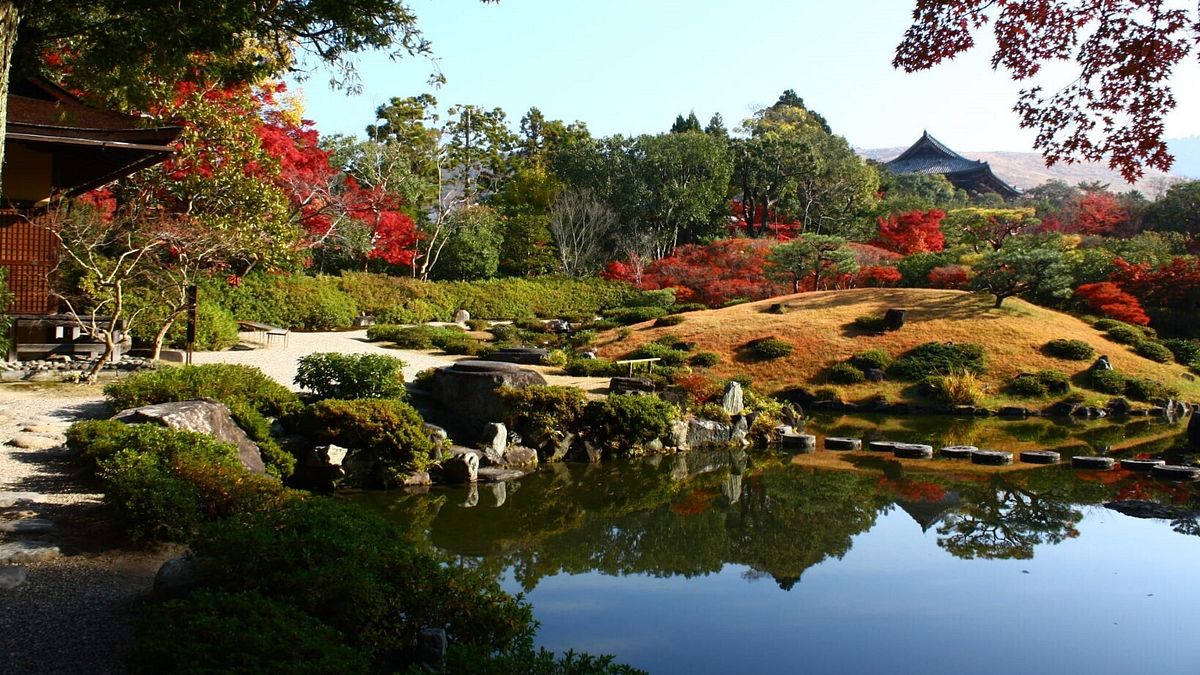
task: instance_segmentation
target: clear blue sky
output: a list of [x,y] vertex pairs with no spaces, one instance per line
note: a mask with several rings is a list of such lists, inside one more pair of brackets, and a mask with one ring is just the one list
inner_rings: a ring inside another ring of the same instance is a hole
[[[514,131],[522,114],[534,105],[551,118],[584,121],[595,136],[665,132],[677,114],[694,110],[703,123],[719,111],[730,128],[790,87],[855,146],[869,148],[909,145],[926,129],[955,149],[1030,151],[1034,133],[1020,129],[1012,109],[1019,87],[1002,72],[991,71],[986,47],[930,72],[911,75],[891,69],[892,53],[908,24],[912,0],[503,0],[498,4],[483,4],[475,0],[412,0],[411,4],[449,82],[434,92],[442,108],[460,102],[505,109]],[[425,81],[434,67],[422,57],[394,62],[379,53],[358,59],[364,92],[356,97],[327,88],[327,74],[319,71],[303,85],[307,115],[322,133],[362,134],[376,107],[393,96],[411,96],[431,90]],[[1168,121],[1169,138],[1200,134],[1200,67],[1193,61],[1174,78],[1180,107]],[[1045,84],[1060,87],[1069,81],[1067,70],[1051,73]]]

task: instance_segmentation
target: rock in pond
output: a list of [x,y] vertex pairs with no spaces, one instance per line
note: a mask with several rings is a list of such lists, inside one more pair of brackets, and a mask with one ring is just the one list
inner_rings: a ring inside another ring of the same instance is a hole
[[1133,459],[1120,459],[1120,467],[1125,470],[1136,472],[1150,472],[1155,466],[1161,466],[1166,464],[1165,460]]
[[1109,470],[1113,469],[1116,463],[1115,459],[1110,457],[1096,456],[1072,456],[1072,466],[1077,469],[1096,470]]
[[950,459],[969,459],[974,453],[979,451],[979,447],[966,445],[954,445],[940,448],[938,452],[939,456]]
[[527,472],[521,470],[495,467],[486,467],[478,470],[478,478],[479,482],[500,482],[520,479],[525,476]]
[[508,363],[472,360],[464,360],[436,370],[432,382],[433,397],[446,412],[443,425],[459,442],[476,443],[485,425],[504,418],[506,410],[498,391],[502,387],[521,388],[533,385],[545,385],[546,381],[539,373]]
[[826,450],[853,451],[862,449],[862,440],[857,438],[839,437],[826,437],[824,440],[824,446]]
[[1019,453],[1020,461],[1024,463],[1039,464],[1057,464],[1061,459],[1060,453],[1046,450],[1035,450],[1031,451],[1023,451]]
[[1012,464],[1013,458],[1013,454],[1006,451],[978,450],[970,454],[972,463],[982,465],[1008,465]]
[[899,443],[895,445],[893,452],[894,456],[898,458],[921,459],[929,459],[933,457],[934,450],[932,446],[923,444],[917,444]]
[[870,451],[883,452],[893,452],[899,443],[892,441],[877,440],[875,441],[868,441],[867,446]]
[[112,419],[129,424],[150,423],[170,428],[186,430],[206,434],[220,441],[231,443],[237,447],[240,461],[252,473],[265,474],[265,467],[258,447],[233,420],[227,406],[210,398],[178,402],[165,403],[124,410]]
[[1166,480],[1177,481],[1191,481],[1200,479],[1200,467],[1180,465],[1168,465],[1164,464],[1152,468],[1151,473],[1153,477]]
[[[480,457],[479,453],[463,448],[456,448],[451,450],[453,456],[441,462],[441,466],[445,479],[451,483],[475,483],[478,479]],[[455,450],[463,451],[455,453]]]
[[703,448],[707,446],[718,446],[730,442],[732,435],[732,425],[717,421],[700,419],[689,419],[686,440],[686,445],[693,450]]
[[816,447],[816,436],[809,434],[797,433],[791,431],[789,426],[789,431],[780,437],[780,445],[782,449],[800,453],[807,453],[815,451]]
[[723,393],[721,405],[726,412],[731,416],[740,415],[744,408],[744,395],[742,387],[740,383],[736,381],[730,381],[726,386]]

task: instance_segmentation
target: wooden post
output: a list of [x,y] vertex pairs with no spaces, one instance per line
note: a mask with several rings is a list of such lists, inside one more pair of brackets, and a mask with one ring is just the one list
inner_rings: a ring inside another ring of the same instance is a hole
[[187,346],[186,363],[191,366],[192,362],[197,329],[197,302],[198,290],[196,285],[190,285],[187,289],[188,313],[188,318],[186,334],[186,342]]

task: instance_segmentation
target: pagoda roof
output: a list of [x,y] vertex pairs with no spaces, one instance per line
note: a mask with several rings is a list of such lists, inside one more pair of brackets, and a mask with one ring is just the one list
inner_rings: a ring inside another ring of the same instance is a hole
[[143,118],[91,107],[61,87],[39,77],[13,83],[9,95],[5,142],[26,144],[32,148],[54,155],[53,188],[68,195],[80,194],[165,160],[173,151],[170,145],[183,130],[178,126],[146,126]]
[[994,174],[987,162],[968,159],[949,148],[925,131],[915,143],[899,156],[884,165],[894,174],[910,174],[943,175],[955,186],[973,193],[995,192],[1006,198],[1017,197],[1020,191]]

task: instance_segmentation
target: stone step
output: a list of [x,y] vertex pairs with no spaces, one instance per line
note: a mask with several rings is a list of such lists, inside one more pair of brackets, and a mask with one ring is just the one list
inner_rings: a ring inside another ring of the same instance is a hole
[[26,581],[27,575],[27,569],[19,565],[5,565],[0,567],[0,591],[7,590],[12,590],[20,586]]
[[0,544],[0,564],[11,563],[33,563],[51,560],[61,557],[61,550],[56,546],[39,542],[19,541]]
[[50,437],[25,433],[15,435],[7,444],[17,448],[29,450],[46,450],[61,445],[65,439],[60,435],[56,437]]
[[12,536],[35,536],[49,533],[54,531],[56,527],[52,521],[46,519],[36,518],[27,518],[1,523],[0,524],[0,532]]
[[44,496],[37,493],[29,492],[0,492],[0,508],[8,508],[24,504],[31,504],[36,502]]

